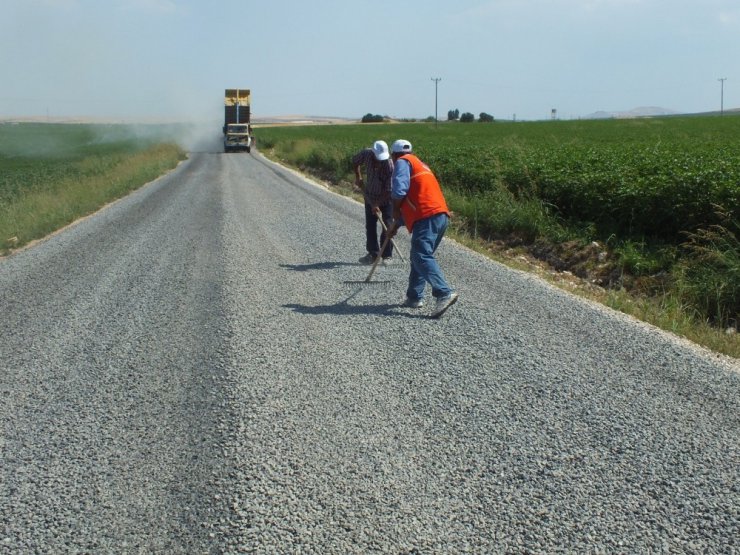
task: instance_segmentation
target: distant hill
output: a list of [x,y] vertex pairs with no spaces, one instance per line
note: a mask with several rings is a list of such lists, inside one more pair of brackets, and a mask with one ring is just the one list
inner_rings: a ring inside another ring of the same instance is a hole
[[[686,114],[684,115],[691,116],[720,116],[721,112],[718,110],[714,111],[698,113]],[[724,109],[724,115],[729,116],[740,116],[740,108],[736,108],[732,109]]]
[[639,107],[628,111],[598,111],[584,116],[584,119],[614,119],[648,117],[678,115],[680,112],[660,107]]
[[303,125],[326,124],[356,123],[360,120],[347,118],[327,116],[295,115],[282,115],[278,116],[253,116],[252,123],[256,125],[262,124],[263,125]]

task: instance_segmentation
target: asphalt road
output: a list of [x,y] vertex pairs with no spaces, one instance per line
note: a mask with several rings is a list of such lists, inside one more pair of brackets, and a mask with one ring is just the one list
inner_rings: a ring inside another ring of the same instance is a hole
[[[177,170],[43,242],[0,261],[0,553],[740,553],[740,371],[737,362],[712,355],[660,331],[557,290],[534,277],[501,266],[446,240],[438,260],[461,299],[440,321],[428,317],[429,309],[400,308],[408,269],[402,264],[379,268],[374,279],[389,282],[354,286],[343,282],[364,279],[369,269],[355,262],[364,252],[363,208],[254,155],[194,153]],[[408,236],[401,231],[398,245],[408,254]]]

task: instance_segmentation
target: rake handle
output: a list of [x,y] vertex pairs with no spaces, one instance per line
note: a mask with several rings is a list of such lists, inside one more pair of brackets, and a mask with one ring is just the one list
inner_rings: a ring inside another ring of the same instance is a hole
[[[376,211],[376,215],[384,231],[387,235],[388,231],[387,227],[385,224],[382,217],[382,214],[379,209]],[[401,259],[403,263],[407,263],[405,259],[398,248],[394,240],[391,237],[390,241],[398,255]],[[381,250],[381,254],[385,247],[385,246]]]
[[380,251],[376,257],[371,269],[365,281],[365,282],[369,282],[379,263],[382,257],[382,252],[386,247],[390,239],[390,235],[386,235],[386,238],[381,247]]

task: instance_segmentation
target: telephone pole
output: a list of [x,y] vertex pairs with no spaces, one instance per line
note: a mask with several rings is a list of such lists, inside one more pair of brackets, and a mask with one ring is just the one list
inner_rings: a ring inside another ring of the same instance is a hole
[[726,82],[727,78],[718,78],[718,82],[719,80],[721,84],[721,110],[720,114],[723,115],[723,96],[724,82],[725,80]]
[[432,77],[431,80],[435,82],[435,128],[437,127],[438,123],[437,103],[438,97],[437,92],[438,86],[438,82],[441,81],[441,78],[436,78]]

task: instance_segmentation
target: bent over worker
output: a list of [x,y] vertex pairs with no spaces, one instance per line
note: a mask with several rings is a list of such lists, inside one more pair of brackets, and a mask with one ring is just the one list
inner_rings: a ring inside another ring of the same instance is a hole
[[[373,146],[362,150],[353,156],[352,163],[354,169],[356,185],[363,190],[365,211],[366,247],[367,253],[358,260],[364,264],[372,264],[378,256],[382,256],[384,263],[391,263],[393,247],[390,241],[385,243],[386,233],[385,229],[392,225],[391,180],[393,166],[387,144],[382,139],[374,142]],[[377,229],[380,217],[383,223],[379,244]],[[363,184],[362,173],[363,165],[367,175],[367,182]],[[380,247],[385,244],[384,251],[380,253]]]
[[402,221],[412,235],[410,256],[411,266],[407,291],[404,306],[415,308],[423,306],[424,293],[426,282],[430,284],[436,304],[431,316],[439,317],[458,300],[458,294],[448,284],[434,255],[446,231],[449,221],[449,211],[439,183],[430,168],[412,153],[412,146],[409,141],[400,139],[393,143],[391,148],[394,165],[391,195],[393,206],[394,225],[389,229],[389,235],[393,237]]

